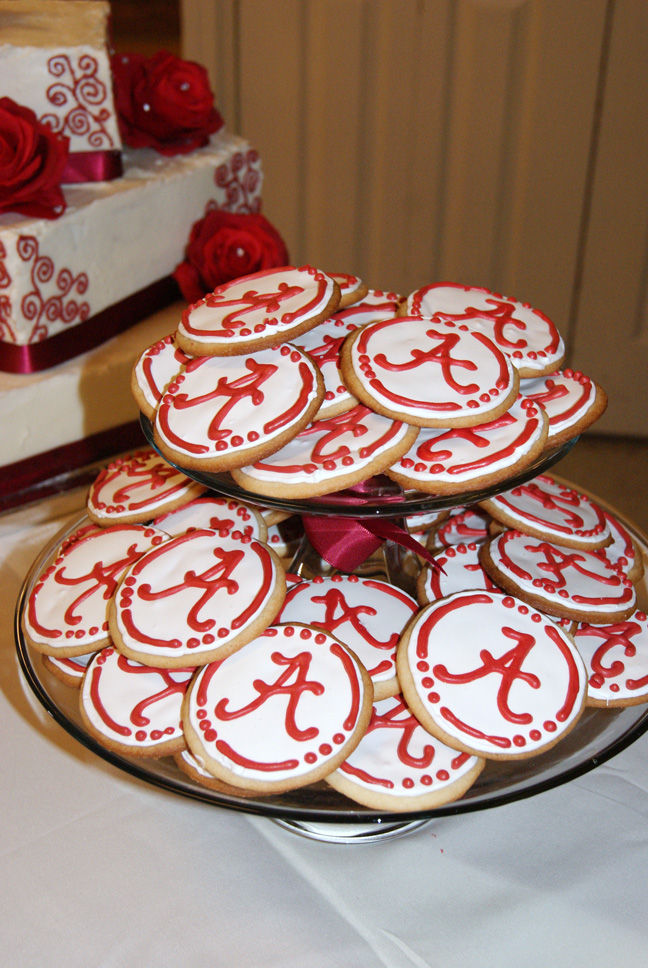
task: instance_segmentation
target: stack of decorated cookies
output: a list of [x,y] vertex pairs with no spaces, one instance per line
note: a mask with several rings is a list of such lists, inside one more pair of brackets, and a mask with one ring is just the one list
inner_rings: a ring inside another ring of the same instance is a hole
[[156,446],[176,465],[228,472],[251,491],[249,504],[213,494],[149,449],[113,463],[101,473],[88,493],[88,524],[63,542],[33,586],[23,615],[24,634],[55,675],[80,688],[81,713],[88,731],[107,748],[133,756],[174,756],[180,769],[210,788],[240,796],[270,795],[323,780],[355,802],[386,811],[429,809],[463,796],[490,760],[527,758],[553,747],[575,726],[586,705],[610,707],[648,701],[648,619],[637,607],[635,585],[643,575],[641,551],[619,521],[570,487],[545,474],[480,503],[407,519],[407,526],[435,557],[431,564],[421,556],[416,598],[386,581],[335,572],[309,580],[289,572],[290,548],[277,513],[262,506],[263,494],[301,496],[333,492],[379,472],[427,493],[465,493],[518,472],[544,450],[580,432],[605,406],[604,393],[582,374],[557,370],[565,353],[553,323],[525,305],[479,290],[447,285],[428,287],[407,299],[367,289],[355,278],[303,268],[271,271],[221,287],[187,311],[176,333],[142,353],[134,369],[134,392],[155,427]]

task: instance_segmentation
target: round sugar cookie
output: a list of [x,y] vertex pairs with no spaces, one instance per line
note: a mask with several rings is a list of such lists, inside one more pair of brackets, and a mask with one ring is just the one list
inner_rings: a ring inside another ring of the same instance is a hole
[[288,592],[277,622],[309,624],[324,629],[337,637],[356,654],[366,669],[373,682],[375,699],[382,699],[396,694],[399,690],[396,674],[396,649],[401,633],[418,609],[417,602],[404,592],[387,582],[355,576],[335,575],[327,578],[319,577],[294,585]]
[[195,781],[219,793],[234,797],[259,796],[259,791],[248,791],[242,787],[236,787],[219,780],[207,771],[203,765],[193,754],[190,750],[185,749],[174,755],[174,761],[181,771]]
[[628,620],[611,625],[597,626],[582,623],[575,632],[574,641],[585,663],[589,675],[587,705],[606,708],[624,707],[648,702],[648,618],[644,612],[636,611]]
[[247,643],[273,621],[284,600],[286,587],[284,571],[276,555],[264,544],[236,530],[219,533],[209,530],[197,530],[171,539],[142,558],[124,577],[113,600],[109,620],[114,643],[123,654],[145,665],[174,668],[202,665],[229,654]]
[[587,497],[568,485],[562,483],[547,475],[539,475],[533,479],[479,503],[494,519],[505,526],[568,548],[578,548],[589,551],[605,547],[611,540],[610,530],[602,510]]
[[433,322],[417,317],[406,316],[370,323],[350,334],[344,342],[340,357],[342,374],[347,387],[360,401],[378,412],[420,427],[466,427],[484,423],[499,417],[512,406],[518,394],[519,378],[508,358],[487,336],[451,322]]
[[161,452],[173,462],[185,467],[210,472],[224,471],[253,462],[279,450],[312,419],[319,409],[324,393],[323,381],[319,369],[307,355],[289,343],[245,356],[227,357],[203,357],[193,360],[169,387],[158,408],[154,426],[154,439]]
[[337,312],[326,320],[297,339],[294,343],[312,358],[320,368],[325,386],[324,398],[315,419],[326,419],[350,409],[357,404],[357,400],[345,385],[340,368],[340,352],[343,344],[349,333],[371,321],[395,317],[398,303],[388,296],[381,300],[374,298],[368,298]]
[[153,420],[155,413],[165,391],[174,378],[183,371],[190,358],[178,346],[173,333],[145,349],[134,365],[131,374],[131,391],[140,409],[149,419]]
[[339,286],[340,292],[340,297],[339,310],[358,302],[368,294],[368,286],[358,277],[350,274],[342,273],[328,273]]
[[547,414],[549,425],[547,447],[558,446],[577,436],[594,423],[603,413],[607,406],[607,396],[602,388],[587,376],[577,371],[567,369],[544,376],[521,380],[520,387],[522,394],[544,408]]
[[483,545],[480,551],[480,561],[485,571],[498,586],[547,614],[593,624],[607,624],[629,618],[636,606],[636,595],[632,581],[619,574],[604,553],[562,547],[513,530],[508,530],[491,539]]
[[58,679],[66,685],[72,688],[80,689],[88,665],[92,658],[96,653],[92,652],[84,655],[64,658],[43,654],[41,658],[44,666]]
[[373,696],[372,683],[359,660],[339,641],[324,630],[296,624],[271,626],[243,649],[218,662],[206,666],[198,673],[184,701],[183,720],[188,747],[210,773],[230,784],[264,792],[277,792],[296,788],[320,779],[338,767],[357,745],[366,730],[371,715]]
[[471,329],[481,331],[495,342],[509,357],[522,377],[531,377],[553,372],[559,368],[565,357],[564,343],[555,325],[546,315],[527,304],[480,287],[471,287],[453,283],[439,283],[423,287],[408,296],[405,310],[408,314],[469,325]]
[[232,476],[237,483],[248,490],[262,495],[300,497],[327,494],[343,489],[382,472],[410,448],[418,432],[417,428],[378,414],[359,404],[351,410],[326,420],[315,421],[303,430],[278,452],[249,466],[232,470]]
[[148,448],[123,458],[118,458],[101,471],[89,489],[86,505],[88,517],[98,526],[106,526],[117,523],[142,523],[149,522],[158,515],[182,507],[204,492],[206,488],[167,463],[154,449]]
[[110,646],[95,655],[87,668],[81,689],[80,706],[83,721],[89,733],[104,747],[128,755],[154,757],[173,754],[186,746],[181,721],[181,709],[184,695],[195,669],[155,669],[130,660]]
[[175,335],[178,343],[185,352],[194,356],[233,355],[247,354],[292,340],[328,317],[339,308],[340,288],[332,277],[311,266],[298,268],[289,266],[266,270],[225,283],[185,310]]
[[83,527],[60,544],[51,562],[39,575],[28,598],[23,616],[23,628],[28,642],[39,652],[63,658],[82,655],[97,651],[110,643],[108,612],[119,581],[128,568],[144,554],[169,539],[157,529],[138,525],[120,524],[107,528]]
[[542,409],[520,395],[508,412],[488,422],[474,427],[440,428],[422,428],[412,448],[385,472],[404,487],[436,494],[452,494],[463,493],[496,484],[523,470],[534,462],[544,449],[548,430],[548,420]]
[[612,563],[616,567],[636,585],[644,575],[644,565],[642,552],[640,547],[620,521],[609,512],[602,509],[606,521],[610,530],[612,542],[604,548],[605,555]]
[[470,788],[485,766],[485,760],[450,748],[426,731],[412,714],[400,695],[375,703],[367,732],[346,761],[325,779],[328,784],[352,800],[373,808],[401,812],[433,808],[460,798]]
[[219,532],[237,529],[247,536],[263,542],[268,538],[268,527],[262,514],[251,506],[240,502],[233,498],[213,496],[199,498],[176,510],[156,518],[152,524],[166,534],[174,537],[189,531],[207,529]]
[[398,650],[398,675],[406,703],[425,728],[453,748],[490,759],[519,759],[533,756],[553,746],[574,727],[584,708],[587,686],[585,666],[569,634],[515,597],[486,590],[460,592],[426,606],[406,630]]
[[481,542],[488,538],[490,518],[487,512],[477,505],[460,506],[450,511],[449,515],[430,531],[427,543],[428,550],[433,551],[462,543]]
[[501,591],[483,569],[479,560],[479,551],[481,543],[471,542],[449,546],[434,556],[440,568],[434,568],[427,565],[420,572],[417,581],[417,601],[423,606],[454,593],[474,589],[493,591]]

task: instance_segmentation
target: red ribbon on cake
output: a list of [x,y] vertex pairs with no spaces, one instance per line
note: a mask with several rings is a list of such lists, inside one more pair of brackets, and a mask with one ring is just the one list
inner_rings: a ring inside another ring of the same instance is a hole
[[121,151],[114,148],[114,150],[107,150],[70,153],[61,179],[62,184],[70,184],[90,182],[109,181],[122,177],[123,169]]

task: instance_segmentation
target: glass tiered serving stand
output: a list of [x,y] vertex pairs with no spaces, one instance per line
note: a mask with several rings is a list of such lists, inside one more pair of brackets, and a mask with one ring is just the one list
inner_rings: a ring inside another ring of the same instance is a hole
[[[371,842],[402,835],[440,817],[495,807],[551,789],[589,771],[624,749],[648,729],[648,704],[612,710],[586,708],[575,729],[557,745],[537,757],[513,761],[490,761],[463,798],[437,808],[404,813],[370,809],[349,800],[322,781],[296,790],[270,796],[237,796],[214,791],[185,775],[170,757],[151,759],[122,756],[101,746],[86,732],[79,710],[78,692],[57,680],[44,666],[39,655],[27,644],[22,629],[22,615],[34,582],[53,555],[61,540],[88,520],[83,515],[57,536],[35,561],[23,585],[16,609],[15,634],[19,660],[28,684],[45,709],[73,737],[96,754],[132,776],[170,792],[219,807],[263,816],[298,834],[317,840],[341,843]],[[267,497],[242,490],[227,473],[212,474],[179,468],[217,494],[302,516],[323,516],[362,521],[385,517],[400,523],[414,515],[476,503],[542,473],[557,463],[576,444],[574,439],[561,447],[544,453],[532,466],[492,487],[468,493],[441,497],[402,489],[386,478],[376,478],[359,493],[353,489],[306,500]],[[415,553],[388,539],[355,573],[384,579],[413,594],[420,562]],[[315,550],[304,533],[287,570],[306,578],[319,574],[334,574],[334,569]],[[640,547],[648,568],[648,540],[629,522],[616,513]],[[142,415],[142,428],[147,441],[154,447],[151,423]],[[648,608],[648,582],[638,588],[641,608]]]

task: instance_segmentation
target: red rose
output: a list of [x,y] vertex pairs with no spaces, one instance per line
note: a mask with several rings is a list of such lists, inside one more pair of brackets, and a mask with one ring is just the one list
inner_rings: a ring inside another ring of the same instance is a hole
[[7,96],[0,99],[0,212],[17,212],[29,216],[53,219],[62,215],[66,207],[65,197],[60,186],[69,151],[69,139],[56,134],[48,127],[40,122],[32,110],[16,103]]
[[198,64],[181,59],[166,51],[161,51],[148,58],[136,53],[115,55],[112,62],[114,94],[122,138],[130,147],[152,147],[162,154],[169,155],[188,153],[208,143],[209,136],[223,126],[223,119],[214,106],[214,98],[205,69]]
[[183,297],[192,304],[225,282],[263,270],[288,265],[289,259],[285,243],[273,225],[262,215],[257,213],[237,214],[218,209],[212,209],[199,221],[193,225],[185,255],[185,260],[177,266],[173,274],[180,287]]

